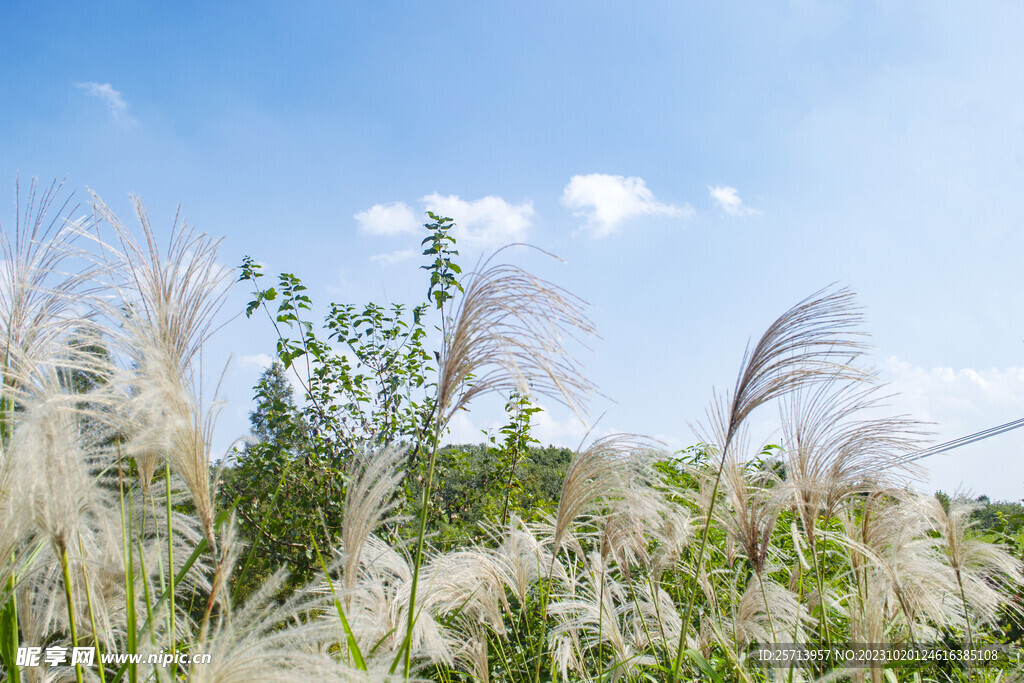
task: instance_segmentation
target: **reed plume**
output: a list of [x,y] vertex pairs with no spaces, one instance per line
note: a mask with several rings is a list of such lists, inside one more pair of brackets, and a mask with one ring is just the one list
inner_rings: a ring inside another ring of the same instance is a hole
[[597,335],[593,324],[586,316],[584,302],[566,291],[515,266],[490,264],[499,251],[468,277],[463,294],[443,343],[437,400],[441,424],[446,424],[454,414],[477,396],[492,392],[507,394],[513,391],[552,398],[581,415],[587,397],[596,388],[582,374],[569,349],[568,343]]
[[0,228],[0,330],[2,344],[5,397],[7,388],[14,384],[10,375],[27,372],[26,362],[46,361],[53,351],[53,345],[73,327],[82,323],[84,310],[76,310],[76,296],[82,293],[84,284],[89,278],[89,272],[65,272],[66,262],[75,251],[74,244],[79,230],[87,227],[82,220],[72,218],[77,208],[70,195],[62,197],[63,183],[55,182],[41,192],[37,180],[31,181],[23,207],[20,179],[16,186],[16,201],[17,213],[13,232]]
[[570,463],[564,478],[554,522],[551,554],[557,555],[574,521],[582,515],[596,511],[598,505],[628,497],[631,490],[640,489],[657,479],[651,467],[654,451],[646,441],[632,435],[619,434],[598,439],[588,447],[576,453]]
[[749,582],[742,594],[731,626],[736,635],[736,643],[741,649],[751,642],[770,643],[779,642],[782,636],[795,641],[800,641],[809,617],[805,608],[793,593],[770,578]]
[[714,402],[708,416],[719,452],[726,457],[733,439],[748,416],[759,406],[786,394],[830,378],[855,381],[868,378],[863,372],[853,367],[851,363],[865,348],[855,328],[863,321],[858,307],[854,306],[854,294],[845,288],[835,289],[825,288],[803,300],[773,322],[752,349],[745,352],[733,391]]
[[816,527],[818,518],[831,519],[845,500],[877,490],[898,488],[921,476],[923,470],[906,459],[906,454],[918,448],[923,435],[921,424],[904,416],[873,418],[863,417],[881,408],[886,397],[880,395],[881,386],[875,384],[873,377],[865,375],[863,380],[853,381],[836,375],[820,383],[792,393],[782,405],[781,414],[784,450],[786,455],[786,481],[813,553],[816,545]]
[[401,449],[388,447],[380,449],[365,448],[357,452],[351,480],[346,488],[344,515],[340,540],[342,580],[346,591],[351,591],[358,574],[358,569],[367,540],[380,526],[386,522],[398,503],[394,493],[405,474],[399,469],[405,452]]
[[859,512],[843,509],[840,516],[844,527],[844,536],[835,538],[847,547],[853,572],[852,583],[858,594],[850,614],[852,636],[861,632],[876,639],[868,642],[882,643],[905,639],[915,642],[935,634],[936,628],[962,625],[962,608],[955,585],[939,549],[939,540],[929,534],[931,523],[927,515],[927,504],[921,495],[901,490],[873,492],[863,500]]
[[526,604],[529,591],[542,577],[564,582],[567,577],[563,566],[547,547],[554,534],[549,531],[554,528],[552,524],[542,524],[542,529],[538,530],[523,522],[513,512],[507,525],[496,524],[488,528],[488,536],[494,546],[495,561],[502,566],[501,574],[505,579],[507,588],[516,598],[521,606]]
[[609,490],[610,506],[603,518],[600,539],[602,556],[613,559],[626,581],[631,578],[633,565],[638,565],[659,578],[662,572],[674,565],[692,539],[693,529],[690,517],[682,507],[670,500],[670,489],[658,472],[644,463],[635,471],[622,473],[632,479],[619,488],[619,498],[614,498],[615,492]]
[[176,217],[166,253],[162,254],[143,204],[135,197],[133,203],[145,240],[141,245],[114,213],[94,194],[96,216],[112,226],[117,236],[118,246],[102,243],[113,290],[118,294],[118,305],[108,307],[107,314],[119,324],[118,346],[132,366],[125,382],[131,394],[130,413],[134,428],[126,449],[137,460],[142,486],[147,488],[160,458],[166,458],[188,486],[212,551],[216,549],[210,492],[209,447],[215,414],[212,409],[201,408],[201,379],[198,374],[202,346],[213,330],[225,296],[229,271],[216,262],[218,241],[195,232]]
[[996,626],[999,609],[1006,605],[1016,616],[1022,613],[1021,605],[1014,598],[1014,593],[1024,582],[1024,564],[998,544],[988,542],[972,534],[971,530],[978,522],[972,517],[980,504],[958,495],[949,500],[948,511],[937,498],[932,497],[924,501],[925,511],[940,540],[939,549],[944,556],[949,569],[955,578],[955,584],[964,609],[963,622],[967,637],[967,647],[971,647],[976,627],[984,624]]
[[[865,348],[854,328],[861,322],[861,316],[854,304],[854,296],[850,290],[825,288],[803,300],[773,322],[752,349],[745,352],[733,391],[714,400],[708,412],[708,428],[721,459],[711,492],[696,563],[702,564],[722,471],[732,454],[733,442],[748,416],[761,405],[829,377],[857,380],[865,376],[850,364]],[[686,633],[696,591],[690,590],[672,672],[673,679],[681,663]]]
[[736,449],[732,449],[721,472],[726,506],[717,506],[717,517],[735,544],[739,547],[756,575],[760,578],[764,575],[769,553],[773,546],[772,537],[779,516],[789,496],[781,480],[768,463],[747,464],[737,461]]
[[556,624],[549,637],[553,647],[562,635],[569,635],[579,652],[578,663],[585,664],[588,652],[599,658],[594,669],[605,670],[605,663],[600,658],[600,649],[602,645],[610,646],[614,657],[609,669],[615,679],[628,674],[637,666],[654,660],[635,651],[631,630],[624,628],[623,615],[626,609],[619,607],[627,602],[625,586],[612,576],[600,553],[593,553],[586,560],[581,578],[569,594],[560,596],[549,605],[549,612],[556,620]]
[[595,334],[593,325],[585,315],[582,301],[563,290],[515,266],[490,264],[500,249],[468,278],[450,328],[444,320],[442,352],[438,356],[439,372],[433,431],[428,442],[431,446],[419,515],[419,526],[413,558],[413,573],[406,630],[405,674],[410,675],[411,647],[416,618],[417,593],[439,437],[454,414],[468,405],[475,397],[492,392],[543,395],[563,403],[581,415],[584,400],[594,387],[583,375],[569,352],[568,341]]
[[207,681],[248,683],[255,680],[289,682],[302,679],[321,681],[354,681],[367,682],[388,680],[386,674],[361,672],[343,665],[314,646],[322,636],[323,626],[315,616],[325,609],[320,595],[300,590],[283,599],[279,598],[286,574],[281,570],[273,575],[249,598],[244,606],[217,620],[209,635],[197,643],[197,651],[209,653],[212,657],[209,664],[192,664],[188,672],[188,681]]

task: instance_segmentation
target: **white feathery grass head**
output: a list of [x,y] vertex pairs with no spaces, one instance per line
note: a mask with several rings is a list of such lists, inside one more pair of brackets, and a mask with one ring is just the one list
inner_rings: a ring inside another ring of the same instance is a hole
[[[402,645],[412,582],[411,560],[390,544],[371,534],[366,538],[360,555],[358,576],[350,590],[335,584],[336,595],[343,602],[347,621],[369,666],[387,668]],[[464,592],[460,582],[472,583],[458,560],[446,569],[456,571],[449,577],[441,567],[444,561],[433,558],[427,562],[421,575],[416,607],[418,615],[412,636],[412,657],[417,662],[453,665],[462,644],[457,633],[436,618],[438,613],[452,611],[459,594],[464,600],[477,598]],[[325,610],[324,622],[335,641],[343,631],[335,608]],[[330,587],[320,583],[315,590],[322,595],[331,595]],[[335,565],[335,570],[344,565],[347,558],[342,553]],[[470,608],[476,614],[489,610],[478,605]],[[478,598],[485,601],[498,598],[494,594]],[[486,585],[496,585],[493,580],[484,578]],[[345,650],[347,646],[342,642],[340,646]]]
[[342,575],[346,590],[352,590],[356,578],[364,547],[368,539],[380,525],[386,522],[398,503],[393,494],[404,476],[400,468],[405,452],[400,448],[386,447],[379,449],[365,448],[357,452],[356,461],[345,495],[345,510],[341,535]]
[[580,644],[573,638],[571,632],[552,635],[549,650],[553,664],[563,680],[571,680],[570,671],[577,673],[582,681],[589,683],[594,680],[586,671],[581,661]]
[[490,664],[488,658],[488,639],[485,626],[472,620],[465,623],[466,636],[463,647],[456,654],[456,662],[475,680],[481,683],[490,683]]
[[321,681],[359,681],[382,680],[343,665],[318,649],[317,644],[323,636],[323,625],[316,616],[324,611],[322,596],[304,591],[299,591],[283,599],[279,597],[286,577],[282,570],[268,579],[247,601],[245,605],[220,618],[207,637],[196,643],[195,650],[211,654],[210,664],[192,664],[188,672],[188,680],[224,683],[248,683],[252,681],[293,681],[302,679]]
[[[22,536],[29,523],[27,511],[19,494],[19,489],[22,484],[22,477],[1,438],[0,440],[0,557],[11,558],[15,556],[15,552],[22,544]],[[15,570],[15,564],[10,561],[0,562],[0,599],[6,600],[6,588],[8,579]]]
[[521,605],[526,605],[528,592],[541,576],[563,583],[567,582],[567,576],[563,565],[553,556],[545,544],[553,537],[553,526],[544,524],[538,533],[512,513],[506,526],[495,525],[487,528],[488,535],[495,546],[494,553],[495,561],[502,565],[501,576],[506,580],[506,587],[514,595]]
[[669,497],[670,490],[656,469],[643,467],[629,485],[623,487],[621,498],[611,501],[610,509],[604,516],[600,537],[601,554],[614,559],[625,579],[630,580],[632,566],[639,564],[659,577],[663,571],[673,566],[693,537],[693,526],[688,515],[682,507],[672,502]]
[[132,198],[145,239],[141,245],[114,213],[96,196],[94,204],[96,215],[114,227],[120,248],[104,243],[104,264],[109,268],[118,302],[108,310],[109,316],[119,324],[121,350],[133,368],[126,381],[131,393],[130,406],[135,427],[127,449],[137,459],[145,488],[159,457],[165,457],[189,487],[211,549],[216,549],[210,493],[209,448],[215,413],[201,407],[201,380],[197,366],[202,346],[212,332],[226,294],[230,272],[215,261],[218,242],[175,220],[166,254],[162,254],[142,203]]
[[27,646],[43,646],[52,633],[63,631],[67,626],[67,612],[60,561],[53,554],[52,548],[45,546],[29,574],[17,583],[16,590],[16,599],[19,609],[20,642]]
[[850,362],[865,349],[855,329],[862,319],[859,309],[855,306],[853,293],[844,288],[836,289],[826,288],[803,300],[774,321],[754,346],[746,351],[733,391],[715,399],[708,413],[708,429],[713,437],[706,441],[716,444],[722,457],[726,457],[734,438],[747,417],[758,407],[790,392],[831,377],[855,380],[865,378],[864,373],[852,367]]
[[658,581],[653,580],[636,585],[634,589],[636,599],[628,601],[624,606],[625,612],[632,638],[639,650],[645,650],[652,647],[660,648],[668,644],[673,644],[678,640],[682,620],[677,607],[669,594],[663,589]]
[[[400,641],[394,606],[400,592],[411,579],[412,573],[407,560],[385,541],[371,534],[366,539],[360,554],[358,571],[353,573],[349,588],[345,588],[339,583],[334,583],[334,592],[324,581],[315,588],[321,594],[328,597],[336,596],[342,603],[346,618],[361,650],[369,663],[393,658]],[[343,627],[333,606],[325,612],[324,621],[335,639],[339,639]],[[350,556],[339,550],[331,573],[344,571],[345,562]],[[347,653],[347,644],[343,641],[338,645]]]
[[[108,591],[106,579],[120,575],[121,561],[119,528],[109,490],[103,488],[100,471],[111,463],[108,456],[95,442],[96,433],[83,427],[77,404],[83,397],[65,394],[52,367],[49,373],[37,372],[31,385],[23,385],[19,403],[21,409],[8,416],[14,418],[3,467],[21,494],[17,504],[24,510],[14,521],[21,522],[17,556],[12,561],[19,574],[19,603],[30,607],[19,612],[19,617],[30,611],[23,630],[33,638],[45,638],[48,633],[65,632],[69,624],[62,564],[67,562],[73,607],[81,624],[89,620],[87,605],[91,600],[99,632],[93,635],[104,642],[112,643],[122,624],[117,618],[124,601],[120,591]],[[89,582],[88,595],[85,582],[86,574]]]
[[566,291],[515,266],[509,265],[491,265],[489,258],[476,272],[469,275],[450,330],[445,334],[439,374],[438,405],[442,425],[477,396],[492,392],[507,394],[513,391],[551,398],[566,405],[581,416],[586,398],[595,388],[582,374],[569,349],[568,342],[596,334],[593,324],[585,315],[583,302]]
[[655,478],[651,465],[655,452],[645,441],[634,436],[621,434],[602,438],[575,454],[566,471],[555,517],[551,553],[557,555],[575,519],[586,513],[593,512],[602,501],[607,502],[625,497],[631,488],[649,485]]
[[22,502],[31,512],[32,522],[58,550],[65,551],[77,545],[77,532],[105,505],[93,471],[100,465],[95,452],[90,452],[83,442],[84,436],[76,419],[76,404],[82,397],[64,394],[55,373],[38,376],[41,382],[34,393],[22,392],[21,410],[16,413],[8,453],[19,476],[18,486],[27,494]]
[[46,359],[52,351],[52,345],[75,325],[81,324],[81,311],[75,311],[75,295],[80,293],[89,273],[63,273],[65,260],[72,254],[77,231],[81,226],[71,218],[76,209],[69,196],[61,198],[63,183],[55,182],[41,192],[37,182],[33,180],[27,193],[26,204],[22,208],[20,180],[17,186],[17,215],[13,232],[0,230],[0,337],[6,385],[10,384],[6,373],[24,371],[20,364],[27,358]]
[[816,385],[794,392],[782,406],[783,443],[786,455],[786,479],[812,549],[815,544],[815,522],[820,514],[829,520],[844,500],[876,490],[897,488],[906,484],[909,479],[920,477],[922,470],[904,457],[919,446],[922,433],[920,424],[903,416],[868,418],[862,416],[881,408],[886,397],[878,395],[881,387],[836,376]]
[[652,526],[661,522],[661,503],[655,495],[644,495],[653,488],[628,488],[623,498],[612,502],[609,512],[605,515],[600,540],[601,554],[608,561],[613,560],[627,579],[630,575],[630,568],[638,563],[650,566],[650,558],[648,533]]
[[120,303],[129,309],[123,318],[145,321],[146,332],[165,347],[164,351],[181,376],[190,381],[196,370],[194,363],[204,344],[219,323],[218,314],[224,303],[232,272],[217,262],[217,251],[220,241],[198,232],[176,217],[170,233],[166,253],[162,252],[144,206],[137,197],[132,200],[144,236],[144,244],[140,244],[132,233],[102,201],[94,195],[94,207],[98,217],[115,229],[120,249],[106,243],[102,245],[110,255],[104,262],[114,278],[111,284],[120,295]]
[[[170,499],[172,510],[168,523],[166,499],[157,498],[142,491],[140,487],[134,486],[125,491],[126,506],[132,513],[129,518],[131,538],[135,539],[143,558],[134,558],[138,565],[132,570],[136,577],[144,577],[143,564],[150,575],[145,579],[156,583],[160,582],[160,572],[166,575],[171,560],[168,556],[168,531],[172,534],[171,541],[173,548],[173,570],[177,573],[205,536],[201,521],[194,514],[178,511],[191,500],[191,495],[181,478],[172,473]],[[207,596],[212,589],[211,576],[213,569],[209,555],[203,554],[195,559],[190,569],[180,581],[176,580],[176,590]],[[113,580],[112,590],[124,590],[123,574]],[[180,626],[186,624],[188,614],[184,611],[175,622]],[[232,526],[228,525],[221,539],[229,537]],[[121,551],[121,536],[117,535],[117,551]],[[140,586],[135,592],[138,597],[143,592]],[[179,603],[179,611],[184,607]]]
[[651,564],[650,569],[652,577],[657,581],[661,578],[664,572],[674,567],[682,556],[685,549],[692,543],[696,534],[696,527],[694,518],[679,504],[670,501],[661,513],[659,522],[648,530],[658,543],[651,555]]
[[553,648],[559,636],[567,633],[584,651],[603,643],[609,645],[614,653],[616,678],[631,671],[637,665],[642,663],[629,636],[630,632],[623,625],[623,616],[627,608],[619,607],[627,602],[626,589],[612,574],[604,563],[599,553],[593,553],[588,559],[587,566],[571,594],[559,596],[549,605],[549,612],[557,621],[549,636]]
[[[502,638],[505,632],[505,615],[511,613],[506,588],[516,585],[508,559],[500,550],[466,547],[451,552],[435,554],[427,558],[420,575],[416,606],[418,616],[412,634],[412,657],[422,665],[433,664],[462,667],[471,673],[482,664],[480,659],[486,651],[484,633],[491,632]],[[410,560],[380,538],[370,535],[367,539],[361,556],[358,580],[351,589],[344,592],[346,618],[367,661],[390,663],[402,645],[404,633],[401,628],[407,621],[412,582]],[[329,611],[326,617],[336,635],[342,628],[336,615]],[[534,572],[538,561],[533,558]],[[323,586],[317,590],[328,592]]]
[[[167,524],[156,521],[166,509],[158,505],[149,510],[144,502],[135,501],[137,530],[124,530],[119,515],[114,460],[102,414],[92,404],[106,400],[95,391],[87,394],[69,393],[68,363],[58,356],[46,364],[37,364],[33,372],[18,382],[18,410],[9,415],[12,433],[3,458],[2,471],[22,494],[18,504],[22,511],[11,523],[21,522],[21,549],[27,551],[16,560],[21,575],[20,602],[40,618],[31,617],[27,630],[45,638],[46,633],[67,632],[67,611],[61,565],[66,557],[79,632],[86,639],[84,624],[91,630],[94,616],[97,632],[87,634],[110,648],[120,642],[127,624],[127,602],[123,545],[125,532],[139,548],[134,569],[137,613],[145,612],[144,584],[159,583],[168,564],[166,534]],[[193,516],[174,511],[175,568],[180,567],[198,540]],[[201,559],[182,584],[203,591]],[[38,540],[45,541],[47,549],[29,566],[20,566]],[[188,621],[180,604],[179,635],[183,635]]]
[[739,462],[735,456],[736,449],[731,449],[732,454],[725,459],[721,480],[726,504],[716,506],[715,515],[734,542],[742,551],[756,574],[763,575],[773,545],[772,534],[779,516],[789,497],[788,491],[771,467],[764,464],[758,466]]
[[981,505],[962,496],[954,496],[949,502],[948,511],[935,496],[925,500],[925,508],[934,529],[939,534],[941,551],[954,574],[966,600],[972,609],[972,618],[993,626],[997,623],[998,611],[1003,605],[1020,614],[1022,609],[1013,599],[1013,594],[1024,582],[1024,565],[1000,544],[989,542],[971,532],[977,522],[972,515]]
[[[435,555],[426,562],[420,575],[415,608],[418,614],[412,634],[412,655],[419,660],[452,666],[465,642],[464,634],[458,633],[469,628],[467,624],[485,625],[498,634],[504,633],[503,614],[510,611],[504,587],[509,579],[502,562],[494,553],[480,548],[469,548]],[[412,588],[411,571],[409,578],[397,586],[391,606],[392,625],[404,624],[407,620]],[[398,638],[392,642],[397,647],[402,641]]]
[[[708,463],[700,463],[686,466],[686,470],[696,483],[696,489],[685,489],[679,492],[699,510],[703,523],[719,525],[726,533],[721,547],[709,546],[706,550],[712,553],[721,552],[725,565],[731,568],[739,558],[746,558],[755,572],[760,573],[766,565],[773,547],[771,535],[789,494],[768,462],[756,463],[739,460],[738,454],[749,452],[745,430],[741,429],[738,435],[734,437],[728,456],[716,467]],[[713,449],[711,458],[717,458]]]
[[768,643],[784,641],[800,641],[810,617],[795,595],[785,587],[766,577],[762,580],[751,580],[740,598],[732,626],[736,635],[737,645],[741,648],[752,642]]
[[[936,627],[963,626],[963,612],[955,584],[938,546],[940,541],[930,535],[931,523],[927,514],[927,504],[922,496],[904,490],[870,493],[862,502],[861,510],[857,514],[845,509],[840,516],[844,527],[844,536],[834,536],[847,546],[855,583],[866,605],[887,615],[885,640],[900,635],[896,629],[895,616],[901,614],[906,631],[900,637],[921,638],[933,633]],[[855,610],[850,610],[850,619],[855,620]],[[877,628],[866,622],[864,628]]]
[[504,588],[509,578],[493,553],[483,549],[473,547],[438,555],[427,565],[424,575],[425,589],[423,606],[434,610],[440,617],[459,612],[464,618],[481,623],[485,623],[495,632],[501,634],[504,630],[502,615],[509,612],[509,605]]

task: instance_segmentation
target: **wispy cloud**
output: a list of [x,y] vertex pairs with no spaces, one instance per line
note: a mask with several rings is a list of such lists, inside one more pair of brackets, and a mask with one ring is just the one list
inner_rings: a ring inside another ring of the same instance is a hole
[[681,206],[661,202],[657,200],[642,178],[595,173],[573,176],[563,192],[562,203],[573,211],[574,215],[585,218],[587,222],[583,227],[595,239],[615,233],[624,221],[638,216],[662,216],[685,218],[693,215],[693,209],[688,204]]
[[113,88],[110,83],[85,82],[75,83],[76,87],[82,89],[90,96],[95,97],[103,101],[107,106],[114,119],[120,122],[128,123],[134,121],[128,113],[128,105],[119,91]]
[[405,249],[386,253],[378,254],[370,257],[370,261],[378,264],[382,266],[388,266],[403,262],[412,258],[416,255],[416,251],[412,249]]
[[[419,233],[427,211],[453,218],[457,224],[453,234],[461,248],[490,248],[524,240],[527,232],[532,223],[533,205],[529,200],[515,205],[498,196],[487,196],[474,200],[465,200],[456,195],[442,195],[436,192],[419,199],[424,209],[418,214],[404,202],[377,204],[354,215],[360,231],[366,234],[381,236],[394,236]],[[411,250],[374,255],[370,260],[387,266],[414,255]]]
[[[559,406],[550,412],[546,406],[537,406],[543,409],[532,418],[531,435],[543,445],[552,445],[560,447],[576,448],[589,435],[594,438],[608,435],[615,430],[607,429],[591,430],[573,414]],[[474,417],[470,412],[461,411],[455,414],[449,424],[449,432],[443,441],[453,444],[482,443],[486,438],[485,433],[492,434],[498,433],[508,418],[495,412],[484,417],[478,414]]]
[[743,205],[743,200],[739,197],[737,188],[726,186],[710,186],[709,184],[708,188],[710,196],[715,204],[727,214],[735,216],[745,216],[760,215],[762,211]]
[[443,216],[452,217],[456,223],[456,240],[471,247],[488,248],[524,240],[531,224],[534,211],[532,201],[525,201],[519,204],[512,204],[500,197],[490,195],[476,200],[464,200],[456,195],[441,196],[437,192],[421,198],[427,209]]
[[[933,443],[941,443],[1024,417],[1024,368],[1014,367],[984,369],[941,367],[922,367],[891,356],[882,366],[883,376],[892,381],[890,387],[897,393],[891,400],[891,413],[907,413],[914,418],[933,423],[928,429],[934,432]],[[932,472],[930,487],[950,490],[962,486],[999,498],[1019,498],[1020,483],[1024,478],[1024,460],[1007,456],[1024,448],[1024,432],[1017,430],[920,461]]]
[[271,365],[275,359],[267,353],[257,353],[255,354],[248,354],[240,356],[238,360],[238,367],[247,371],[257,370],[262,371]]
[[421,226],[421,222],[411,208],[403,202],[394,202],[387,204],[376,204],[369,208],[354,215],[361,232],[372,235],[389,236],[404,234],[415,234]]
[[328,293],[336,297],[344,297],[350,295],[354,287],[349,275],[350,275],[349,268],[338,268],[336,275],[336,279],[334,285],[327,285],[325,288]]

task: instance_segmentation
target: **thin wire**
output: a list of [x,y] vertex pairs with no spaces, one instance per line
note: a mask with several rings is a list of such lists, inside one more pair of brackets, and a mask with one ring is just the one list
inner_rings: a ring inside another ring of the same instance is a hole
[[912,462],[989,438],[1024,426],[1024,417],[1020,419],[1000,425],[925,449],[910,454],[904,459],[908,462]]

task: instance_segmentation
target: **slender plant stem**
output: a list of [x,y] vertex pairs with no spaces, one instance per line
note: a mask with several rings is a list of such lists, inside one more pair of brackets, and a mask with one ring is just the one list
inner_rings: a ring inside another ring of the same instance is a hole
[[773,645],[778,641],[770,608],[768,602],[766,592],[765,592],[763,580],[760,572],[754,572],[758,580],[760,590],[768,619],[773,641]]
[[596,663],[598,671],[602,669],[601,662],[603,651],[603,627],[604,605],[605,573],[605,569],[602,565],[598,605],[599,612],[598,617],[598,633],[597,644]]
[[[123,461],[121,454],[120,440],[118,440],[118,472],[122,534],[125,570],[126,616],[126,643],[129,654],[137,651],[137,621],[134,585],[134,561],[132,555],[132,546],[130,538],[132,528],[131,507],[129,503],[127,514],[125,507],[124,478],[121,465]],[[137,683],[137,666],[129,657],[128,666],[128,675],[131,683]]]
[[[3,646],[0,650],[4,656],[4,663],[11,683],[20,683],[20,670],[16,663],[16,656],[19,646],[19,633],[16,596],[15,589],[17,581],[16,575],[12,572],[6,583],[6,591],[9,596],[0,609],[0,630],[4,639]],[[13,568],[16,562],[16,554],[12,552],[10,561]]]
[[540,633],[537,639],[538,644],[537,649],[534,679],[535,683],[539,683],[544,641],[546,636],[547,628],[548,605],[550,592],[550,580],[553,573],[553,569],[556,557],[553,551],[547,577],[548,581],[547,589],[545,589],[543,576],[539,574],[538,579],[539,587],[541,591],[542,605],[540,625]]
[[[69,620],[69,626],[72,644],[73,649],[78,647],[78,641],[74,607],[73,595],[67,550],[64,544],[60,543],[58,548],[61,561],[66,598],[66,602]],[[75,667],[76,683],[82,683],[83,679],[81,664],[76,662]]]
[[[176,649],[175,604],[175,584],[173,555],[172,512],[171,485],[171,475],[169,463],[165,460],[166,500],[167,531],[168,569],[169,583],[167,588],[169,600],[169,633],[171,654],[175,655]],[[171,679],[175,678],[177,670],[177,663],[173,662],[171,670]]]
[[965,621],[967,632],[967,647],[969,650],[972,646],[972,634],[968,604],[965,593],[960,570],[956,568],[955,572],[964,610]]
[[653,639],[646,620],[641,609],[636,593],[633,581],[629,581],[627,582],[634,605],[636,608],[648,643],[653,644]]
[[664,650],[665,660],[665,671],[668,671],[671,664],[671,653],[669,649],[668,639],[664,628],[664,624],[661,612],[659,599],[661,587],[660,577],[657,586],[650,575],[648,574],[647,579],[649,588],[651,592],[652,600],[658,625],[660,639]]
[[823,579],[822,572],[817,556],[817,542],[815,546],[811,548],[811,552],[816,578],[820,611],[819,622],[819,628],[824,637],[826,645],[831,646],[831,636],[826,614],[827,605],[825,600]]
[[[87,600],[90,622],[92,628],[94,645],[97,655],[96,659],[98,666],[99,675],[101,682],[106,680],[103,663],[101,645],[91,595],[91,590],[88,578],[88,572],[83,571],[83,577]],[[78,536],[80,552],[84,558],[84,545],[80,532]]]
[[422,561],[430,496],[433,482],[438,444],[440,436],[440,419],[435,424],[430,453],[427,476],[422,493],[418,533],[414,561],[413,572],[408,609],[407,629],[404,646],[405,650],[403,655],[404,675],[408,679],[411,669],[411,657],[413,633],[416,617],[415,610],[419,575]]
[[[695,576],[699,574],[702,566],[714,509],[731,437],[731,432],[726,438],[711,494],[709,506],[695,564]],[[696,593],[699,586],[695,586],[689,593],[683,619],[681,624],[679,640],[676,655],[669,677],[670,683],[675,681],[681,662],[686,640],[686,636]]]
[[508,511],[514,477],[519,451],[518,446],[513,449],[513,454],[504,501],[501,523],[503,525],[507,524],[508,515]]

